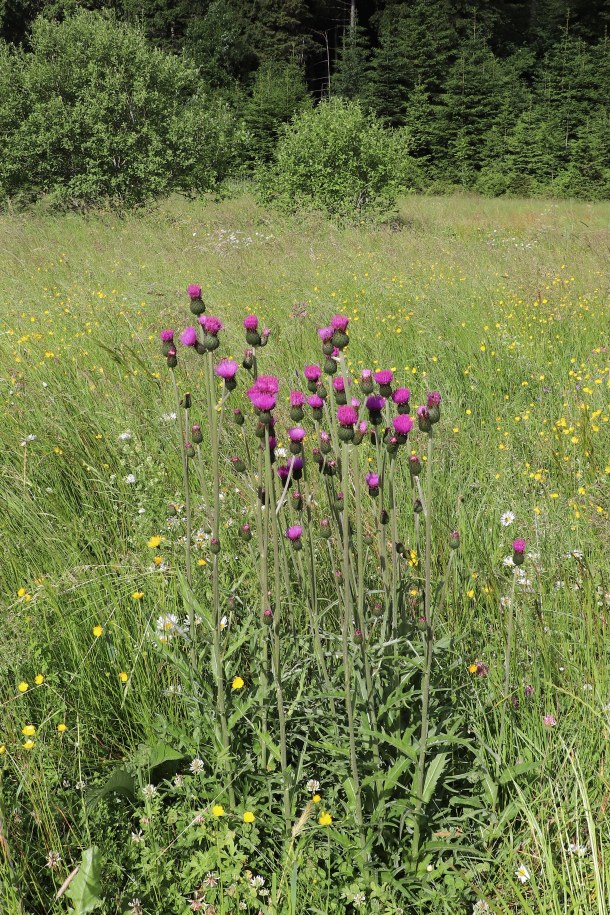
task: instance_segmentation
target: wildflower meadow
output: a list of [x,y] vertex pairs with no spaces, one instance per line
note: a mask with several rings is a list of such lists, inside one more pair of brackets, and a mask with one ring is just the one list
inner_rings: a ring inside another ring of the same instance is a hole
[[169,200],[139,215],[30,213],[0,217],[1,556],[0,561],[0,912],[10,915],[188,915],[291,915],[370,912],[608,915],[610,880],[608,740],[609,730],[610,287],[608,278],[609,204],[418,196],[402,200],[392,224],[334,226],[321,217],[271,214],[245,194],[222,201]]

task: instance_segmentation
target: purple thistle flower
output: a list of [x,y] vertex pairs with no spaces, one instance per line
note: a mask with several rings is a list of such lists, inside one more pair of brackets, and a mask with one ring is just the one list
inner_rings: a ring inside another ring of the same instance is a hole
[[276,404],[276,398],[274,394],[263,392],[254,387],[248,390],[247,395],[253,407],[262,412],[269,412],[275,408]]
[[290,403],[292,407],[301,407],[306,403],[305,396],[302,392],[297,390],[290,391]]
[[287,465],[282,465],[277,468],[277,473],[279,477],[282,484],[285,484],[287,480],[290,473],[290,467]]
[[288,435],[291,442],[295,442],[299,443],[302,442],[306,434],[305,430],[301,427],[295,427],[288,430]]
[[304,376],[306,380],[314,382],[318,380],[321,375],[321,371],[318,365],[314,364],[310,365],[306,365],[304,368]]
[[333,329],[341,332],[345,332],[348,326],[349,322],[349,318],[343,315],[337,314],[331,318],[331,325]]
[[369,489],[378,489],[379,485],[379,475],[371,472],[366,475],[365,479]]
[[372,377],[372,371],[369,369],[363,369],[361,372],[361,380],[364,381],[370,380]]
[[161,341],[169,343],[173,342],[174,336],[174,331],[170,329],[165,329],[160,332],[160,337]]
[[353,427],[358,419],[357,411],[352,406],[340,406],[337,410],[337,419],[340,425],[344,427]]
[[307,402],[309,406],[313,409],[323,409],[324,401],[319,395],[315,394],[307,397]]
[[260,375],[253,386],[261,393],[266,393],[277,394],[279,390],[279,381],[277,377],[272,375]]
[[413,429],[413,419],[407,414],[401,414],[392,419],[392,423],[395,431],[398,435],[405,436]]
[[427,393],[427,404],[428,408],[435,406],[439,406],[441,402],[441,394],[437,391],[432,391]]
[[286,533],[286,537],[292,542],[298,541],[301,538],[303,530],[300,525],[292,525],[287,529]]
[[342,376],[335,376],[332,381],[333,388],[337,392],[343,392],[345,389],[345,385],[344,380]]
[[429,416],[428,409],[425,405],[422,405],[418,407],[416,412],[418,417],[425,419]]
[[300,473],[303,469],[304,463],[301,457],[296,456],[291,459],[289,466],[292,468],[293,475]]
[[238,369],[238,365],[235,361],[225,358],[218,363],[215,369],[215,374],[225,380],[232,380],[235,376]]
[[360,400],[354,397],[350,399],[351,406],[355,409],[358,410],[360,407]]
[[195,328],[189,325],[182,333],[180,337],[180,342],[185,346],[191,347],[196,345],[197,339],[197,333]]
[[201,286],[197,284],[189,284],[187,288],[187,293],[190,299],[201,299]]
[[513,552],[523,554],[525,550],[526,544],[524,539],[518,538],[513,541]]
[[334,331],[332,326],[321,328],[318,330],[318,334],[323,343],[329,342],[331,339]]
[[258,319],[256,315],[249,315],[244,319],[243,324],[244,328],[248,331],[256,331],[258,327]]
[[557,720],[553,714],[543,716],[543,724],[547,727],[553,727],[557,724]]
[[378,395],[369,395],[366,400],[366,408],[370,411],[368,412],[377,413],[382,411],[385,405],[385,398]]
[[399,387],[393,392],[392,397],[393,402],[397,405],[402,405],[408,403],[410,399],[411,393],[409,388]]
[[390,370],[380,370],[380,371],[375,372],[374,378],[378,385],[391,385],[393,378],[393,372]]
[[365,421],[360,421],[358,424],[358,431],[363,435],[365,434],[368,428],[368,423]]
[[207,335],[216,336],[222,330],[224,326],[218,317],[207,315],[200,315],[198,320]]

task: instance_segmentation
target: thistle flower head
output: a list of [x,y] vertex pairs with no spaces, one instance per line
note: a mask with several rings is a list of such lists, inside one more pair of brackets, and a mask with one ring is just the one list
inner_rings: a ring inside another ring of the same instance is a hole
[[307,397],[307,402],[309,406],[313,409],[323,409],[324,401],[319,395],[315,394]]
[[291,525],[286,531],[286,537],[292,542],[298,541],[301,538],[303,530],[300,525]]
[[200,285],[196,284],[189,284],[187,288],[187,293],[190,299],[200,299],[202,290]]
[[357,412],[352,406],[340,406],[337,410],[337,419],[340,425],[344,427],[353,427],[358,418]]
[[393,372],[390,370],[382,370],[375,372],[374,378],[378,385],[391,385],[393,378]]
[[333,378],[332,383],[333,387],[336,392],[343,392],[345,389],[345,383],[343,377],[338,375]]
[[518,538],[513,541],[513,550],[514,552],[523,554],[525,550],[526,544],[524,539]]
[[379,475],[371,472],[366,475],[365,479],[369,489],[377,489],[379,486]]
[[433,406],[439,406],[441,402],[441,394],[437,391],[432,391],[427,393],[427,405],[429,408]]
[[318,380],[321,376],[321,372],[320,368],[316,363],[311,365],[306,365],[304,368],[304,376],[306,380],[314,382]]
[[392,424],[397,435],[406,436],[413,429],[413,419],[407,414],[401,414],[392,419]]
[[332,325],[327,327],[321,328],[318,330],[318,334],[323,343],[329,342],[331,339],[334,331]]
[[243,325],[246,331],[256,331],[258,327],[258,319],[256,315],[251,314],[244,318]]
[[331,318],[331,325],[333,330],[337,330],[341,332],[345,332],[348,326],[349,322],[349,318],[343,315],[337,314]]
[[224,358],[218,364],[215,369],[215,374],[225,380],[230,380],[234,378],[238,369],[238,364],[234,361],[230,359]]
[[174,331],[170,329],[165,329],[160,332],[160,337],[161,341],[169,343],[173,342],[174,336]]
[[305,403],[305,396],[302,392],[297,390],[290,391],[290,403],[292,407],[302,407]]
[[197,333],[195,328],[189,325],[182,333],[180,337],[180,342],[185,346],[192,347],[196,345],[197,339]]
[[198,320],[207,335],[216,336],[222,330],[224,326],[218,317],[207,315],[200,315]]
[[393,402],[397,405],[402,405],[409,402],[411,394],[410,389],[403,387],[399,387],[393,392],[392,397]]
[[259,392],[264,393],[277,394],[279,390],[279,381],[277,377],[272,375],[260,375],[257,379],[254,386]]
[[385,398],[381,396],[377,395],[371,395],[367,397],[365,404],[370,413],[371,412],[374,413],[381,412],[385,405]]
[[295,427],[288,430],[288,435],[291,442],[301,443],[305,437],[306,431],[301,427]]
[[263,412],[269,412],[275,408],[276,404],[276,395],[260,391],[256,386],[249,389],[247,395],[254,408]]

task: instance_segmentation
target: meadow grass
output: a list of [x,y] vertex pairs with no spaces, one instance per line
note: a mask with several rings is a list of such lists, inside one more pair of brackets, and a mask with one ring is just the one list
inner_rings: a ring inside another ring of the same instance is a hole
[[[265,366],[285,379],[316,357],[316,331],[337,310],[351,316],[347,369],[391,368],[420,402],[430,388],[443,392],[436,499],[436,528],[445,538],[459,516],[461,544],[440,626],[451,643],[445,676],[452,701],[462,705],[477,752],[472,775],[482,794],[464,827],[489,857],[453,874],[470,894],[468,903],[446,901],[448,864],[441,849],[426,862],[428,911],[490,911],[499,912],[606,913],[609,881],[606,746],[610,722],[609,623],[610,387],[610,204],[409,197],[394,227],[335,227],[318,218],[282,219],[244,196],[205,204],[174,199],[141,215],[17,215],[0,219],[0,389],[2,396],[0,526],[1,697],[0,818],[4,912],[66,912],[54,894],[87,846],[116,843],[122,878],[129,880],[129,830],[119,835],[111,817],[88,806],[83,784],[98,785],[115,764],[154,738],[177,741],[191,720],[190,747],[205,739],[195,709],[180,706],[177,674],[150,649],[145,632],[161,614],[179,613],[185,599],[179,574],[182,548],[167,522],[167,502],[183,502],[171,383],[157,342],[160,328],[185,326],[184,288],[199,281],[210,310],[226,323],[221,353],[242,359],[244,314],[255,311],[272,330]],[[318,871],[288,878],[296,845],[276,868],[278,883],[293,881],[284,911],[354,911],[353,873],[331,889]],[[514,600],[513,705],[503,701],[508,575],[503,563],[514,535],[528,542],[527,581]],[[230,615],[244,616],[253,596],[254,555],[221,571]],[[242,521],[240,500],[226,482],[224,524],[236,528]],[[201,388],[201,369],[186,358],[180,362],[181,391]],[[210,547],[203,533],[196,540],[196,577],[206,574]],[[36,748],[24,750],[23,726],[37,722]],[[325,803],[339,805],[340,786],[326,785]],[[63,855],[60,868],[46,867],[51,849]],[[259,852],[276,866],[262,834]],[[146,545],[158,533],[165,541],[156,551]],[[160,575],[153,558],[158,554],[169,573]],[[155,867],[172,856],[159,847]],[[516,518],[507,528],[499,520],[508,511]]]

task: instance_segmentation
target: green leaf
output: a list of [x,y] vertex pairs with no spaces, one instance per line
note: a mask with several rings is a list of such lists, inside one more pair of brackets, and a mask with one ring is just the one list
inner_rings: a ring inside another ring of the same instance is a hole
[[534,770],[538,770],[539,766],[537,762],[525,762],[518,765],[506,768],[499,777],[498,780],[498,785],[504,785],[515,780],[518,776]]
[[101,891],[101,855],[98,847],[92,847],[83,851],[81,863],[77,874],[66,891],[66,896],[72,901],[74,915],[85,915],[100,906],[102,902],[100,897]]
[[434,758],[428,767],[425,778],[422,796],[424,803],[428,803],[432,797],[437,783],[445,767],[448,754],[442,752]]
[[112,793],[120,794],[132,800],[135,799],[136,787],[135,779],[124,769],[119,767],[115,769],[105,783],[100,787],[87,792],[86,805],[90,810],[104,797]]

